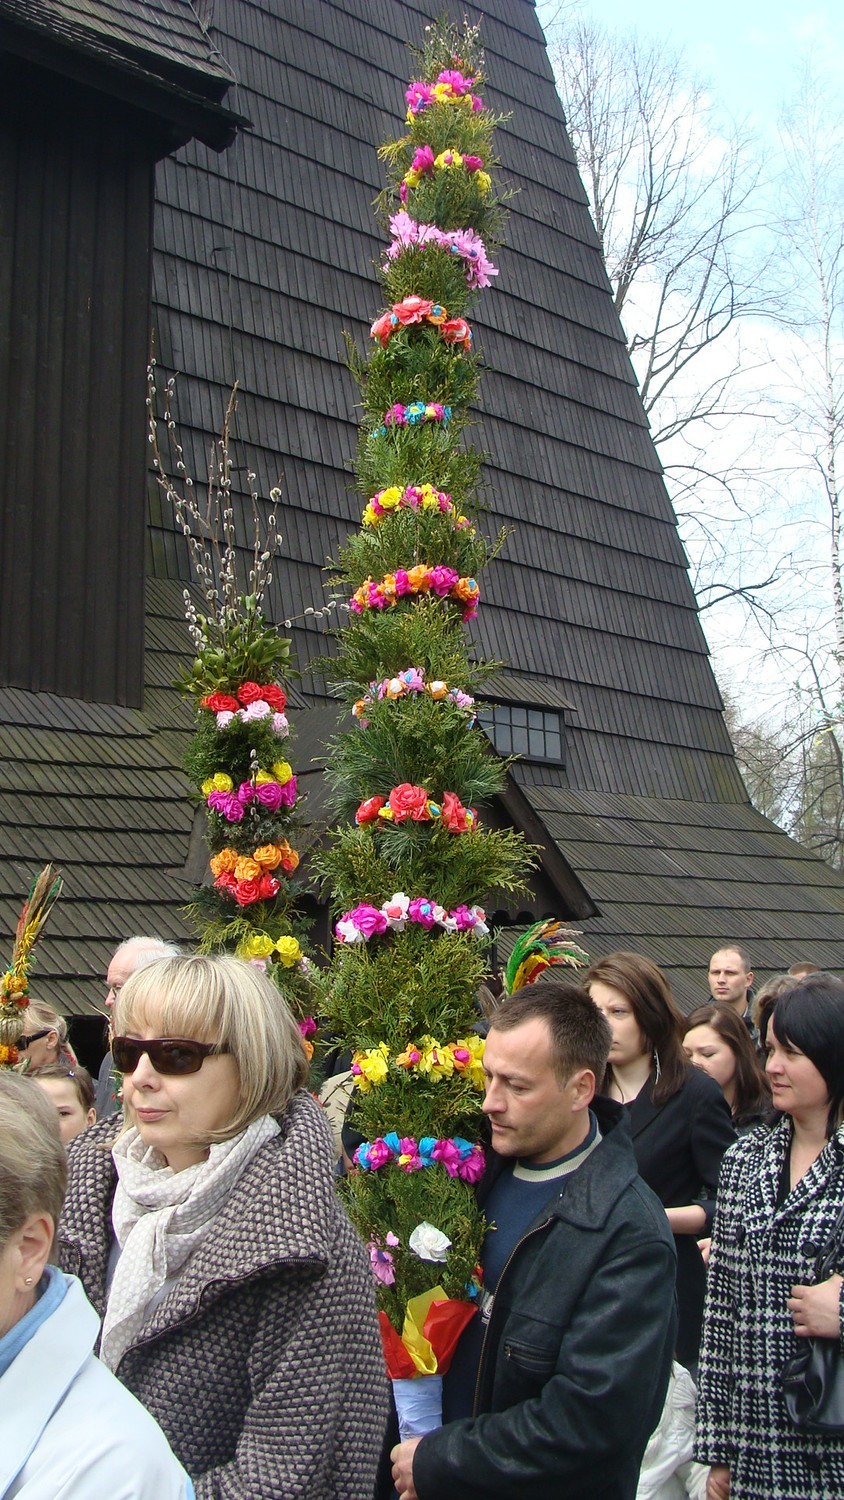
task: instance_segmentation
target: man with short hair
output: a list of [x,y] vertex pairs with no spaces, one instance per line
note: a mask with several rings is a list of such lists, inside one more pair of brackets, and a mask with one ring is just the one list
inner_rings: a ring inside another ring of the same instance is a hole
[[754,977],[748,956],[744,949],[734,944],[716,951],[710,960],[708,977],[712,1001],[727,1004],[745,1023],[754,1042],[758,1047],[758,1034],[752,1020],[750,1005],[750,993]]
[[[179,946],[151,936],[134,936],[123,942],[114,953],[108,967],[105,983],[107,988],[104,1002],[109,1016],[109,1027],[116,997],[125,982],[135,970],[157,960],[180,956]],[[96,1096],[96,1109],[98,1119],[114,1112],[120,1108],[117,1096],[117,1080],[113,1067],[110,1049],[103,1059],[98,1074]]]
[[493,1143],[480,1195],[490,1226],[482,1248],[483,1302],[463,1337],[444,1385],[445,1426],[423,1437],[406,1440],[392,1450],[393,1478],[402,1500],[563,1500],[634,1500],[642,1454],[663,1408],[676,1334],[674,1244],[662,1205],[638,1175],[624,1108],[611,1100],[595,1098],[596,1082],[604,1076],[611,1039],[607,1023],[584,989],[556,977],[547,976],[517,992],[494,1012],[485,1050],[485,1102]]

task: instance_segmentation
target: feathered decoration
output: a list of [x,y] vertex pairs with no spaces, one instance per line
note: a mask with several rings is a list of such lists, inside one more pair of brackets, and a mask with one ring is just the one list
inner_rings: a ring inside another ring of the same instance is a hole
[[48,864],[34,881],[22,909],[16,931],[11,964],[0,980],[0,1065],[13,1065],[19,1060],[15,1043],[23,1027],[23,1012],[29,1004],[28,974],[33,962],[33,950],[51,910],[62,889],[63,882],[60,874],[54,875],[52,865]]
[[549,967],[564,966],[577,970],[589,965],[589,956],[573,939],[580,935],[579,930],[567,927],[554,918],[534,924],[515,942],[504,972],[504,982],[507,995],[532,983]]

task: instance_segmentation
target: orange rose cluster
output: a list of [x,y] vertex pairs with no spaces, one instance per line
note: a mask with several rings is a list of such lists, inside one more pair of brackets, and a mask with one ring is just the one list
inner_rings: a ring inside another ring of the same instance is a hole
[[374,795],[360,804],[354,817],[359,826],[376,823],[439,822],[450,833],[464,833],[474,830],[479,822],[475,810],[465,808],[455,792],[445,791],[441,803],[432,800],[425,788],[402,782],[386,796]]
[[215,877],[214,887],[228,895],[242,907],[274,898],[280,889],[280,882],[272,872],[280,867],[285,875],[293,874],[299,863],[299,856],[286,839],[257,847],[251,855],[243,855],[231,847],[224,848],[210,859],[210,868]]

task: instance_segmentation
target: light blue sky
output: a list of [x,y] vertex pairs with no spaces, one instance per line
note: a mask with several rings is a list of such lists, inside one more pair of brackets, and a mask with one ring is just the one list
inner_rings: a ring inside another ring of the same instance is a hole
[[[693,70],[711,85],[713,98],[733,117],[747,120],[761,135],[774,134],[779,106],[793,92],[798,61],[807,55],[820,72],[826,72],[833,83],[844,79],[844,4],[839,0],[705,0],[701,4],[682,0],[640,0],[634,10],[627,0],[586,0],[578,9],[600,23],[624,33],[635,20],[635,29],[645,38],[664,36],[685,53]],[[536,9],[546,29],[554,17],[573,13],[575,6],[555,0],[540,0]]]

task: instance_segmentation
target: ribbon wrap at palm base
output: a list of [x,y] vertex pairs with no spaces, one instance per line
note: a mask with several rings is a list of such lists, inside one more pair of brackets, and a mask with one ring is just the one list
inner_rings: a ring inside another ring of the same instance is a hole
[[201,512],[185,466],[172,412],[175,381],[167,382],[162,420],[175,455],[176,479],[169,476],[159,447],[154,366],[149,376],[150,436],[158,481],[171,503],[178,524],[187,540],[202,602],[200,609],[192,592],[185,591],[186,618],[196,658],[178,685],[195,706],[195,726],[184,764],[206,818],[209,875],[186,910],[200,937],[199,952],[231,951],[268,972],[295,1014],[309,1058],[313,1053],[314,1018],[310,960],[304,950],[304,930],[289,883],[300,862],[294,838],[299,784],[288,755],[290,730],[283,676],[289,665],[290,645],[264,617],[262,607],[279,541],[274,514],[279,492],[273,490],[263,532],[258,494],[250,494],[254,534],[245,593],[238,578],[245,567],[237,545],[229,434],[237,403],[232,392],[221,435],[212,452],[206,503]]
[[62,877],[48,864],[33,882],[18,921],[10,964],[0,979],[0,1067],[10,1068],[16,1066],[20,1060],[17,1042],[24,1029],[25,1013],[30,1003],[29,986],[29,975],[34,962],[34,949],[52,908],[62,889]]
[[490,666],[471,660],[467,628],[482,602],[481,573],[496,547],[482,536],[475,497],[481,460],[464,435],[478,376],[469,302],[498,273],[490,257],[503,225],[493,149],[494,120],[481,99],[482,65],[476,32],[429,27],[417,74],[406,92],[407,134],[381,148],[390,181],[379,205],[389,238],[381,268],[387,308],[373,320],[368,358],[349,352],[362,389],[363,416],[356,465],[362,525],[340,551],[333,587],[350,611],[334,660],[327,665],[352,722],[332,743],[327,775],[342,825],[322,859],[322,872],[335,905],[334,956],[323,981],[329,1029],[351,1051],[352,1103],[347,1123],[359,1141],[345,1186],[349,1209],[369,1248],[388,1372],[394,1380],[402,1434],[427,1430],[441,1420],[440,1385],[461,1332],[475,1314],[484,1223],[474,1192],[485,1165],[482,1134],[483,1044],[476,996],[487,966],[485,896],[491,891],[521,891],[531,860],[519,834],[485,825],[484,806],[502,788],[505,770],[475,719],[475,690]]

